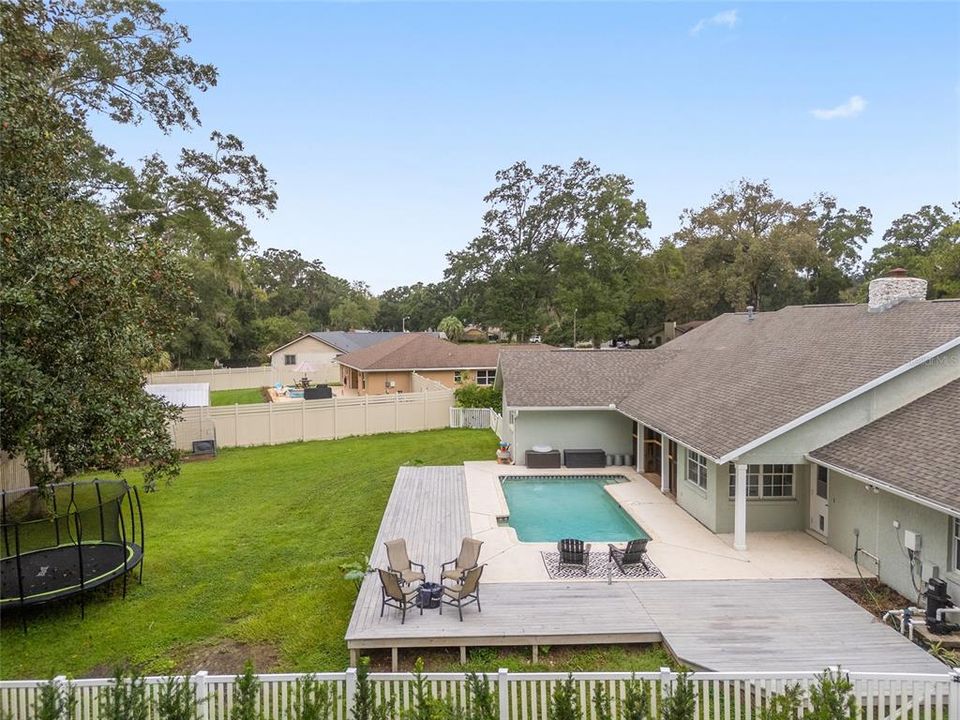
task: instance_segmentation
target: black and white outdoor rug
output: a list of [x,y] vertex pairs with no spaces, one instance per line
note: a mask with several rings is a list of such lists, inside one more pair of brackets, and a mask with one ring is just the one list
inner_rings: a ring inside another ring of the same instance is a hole
[[[608,555],[606,551],[591,553],[586,575],[580,567],[565,566],[558,569],[559,552],[540,552],[548,574],[551,579],[574,579],[578,578],[601,579],[608,579]],[[642,565],[626,566],[623,573],[614,563],[610,571],[611,579],[642,579],[661,578],[665,577],[658,567],[650,560],[649,555],[644,558],[650,570],[645,570]]]

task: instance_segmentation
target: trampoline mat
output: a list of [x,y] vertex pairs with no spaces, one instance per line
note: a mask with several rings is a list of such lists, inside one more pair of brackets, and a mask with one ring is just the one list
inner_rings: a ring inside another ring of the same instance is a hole
[[[80,556],[76,545],[57,546],[20,555],[19,566],[22,577],[23,604],[41,603],[81,592]],[[126,556],[126,569],[130,570],[138,565],[142,559],[142,550],[137,544],[129,543],[125,546],[118,543],[83,543],[82,552],[84,589],[90,589],[122,575],[124,571],[124,560]],[[17,557],[4,557],[0,563],[0,604],[21,604]]]

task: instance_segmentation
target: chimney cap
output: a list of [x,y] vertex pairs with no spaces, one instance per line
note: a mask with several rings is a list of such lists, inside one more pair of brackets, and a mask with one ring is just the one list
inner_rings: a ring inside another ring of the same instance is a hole
[[899,268],[894,268],[888,271],[887,274],[888,277],[908,277],[908,271],[901,267],[897,267]]

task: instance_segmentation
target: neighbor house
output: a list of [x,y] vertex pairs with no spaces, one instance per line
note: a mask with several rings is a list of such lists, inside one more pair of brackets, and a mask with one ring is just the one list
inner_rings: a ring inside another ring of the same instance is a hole
[[379,395],[415,391],[415,376],[454,389],[466,383],[475,383],[482,386],[492,386],[495,380],[497,361],[502,350],[541,350],[550,346],[536,345],[511,345],[466,343],[458,344],[423,333],[409,333],[366,348],[338,357],[341,381],[344,387],[361,395]]
[[788,307],[775,312],[725,314],[653,350],[618,353],[562,350],[541,355],[503,354],[496,382],[502,388],[505,426],[519,463],[535,444],[570,449],[599,449],[627,460],[709,530],[732,534],[734,548],[746,549],[748,531],[805,531],[847,555],[912,600],[934,565],[940,569],[955,600],[960,602],[960,386],[960,300],[925,301],[925,282],[897,275],[873,281],[868,304]]
[[403,335],[414,333],[359,331],[326,331],[307,333],[273,350],[269,355],[272,367],[278,370],[292,370],[305,361],[318,369],[335,362],[336,358],[342,354],[354,352]]

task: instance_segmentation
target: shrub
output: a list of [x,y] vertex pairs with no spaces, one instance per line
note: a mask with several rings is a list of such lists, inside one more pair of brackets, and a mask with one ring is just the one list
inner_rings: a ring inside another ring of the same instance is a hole
[[159,690],[157,704],[158,720],[193,720],[197,717],[198,701],[195,695],[193,687],[187,677],[169,676]]
[[499,720],[499,707],[497,695],[490,688],[486,675],[479,676],[474,673],[469,673],[466,679],[469,702],[465,720]]
[[581,720],[582,713],[579,705],[577,689],[572,676],[568,675],[567,679],[557,685],[552,693],[548,715],[549,720]]
[[650,713],[650,696],[648,686],[645,681],[637,681],[634,674],[626,685],[621,711],[621,720],[651,720]]
[[858,713],[856,701],[852,692],[853,686],[849,680],[838,668],[835,672],[827,669],[817,677],[817,684],[809,691],[810,707],[803,715],[804,720],[856,720]]
[[[39,699],[34,706],[34,720],[60,720],[73,717],[77,703],[75,689],[71,683],[61,686],[52,679],[40,687]],[[12,719],[12,713],[6,716]]]
[[661,720],[693,720],[696,707],[696,700],[694,684],[689,678],[689,674],[684,671],[679,674],[676,680],[668,690],[661,707]]
[[245,664],[243,674],[236,676],[232,695],[233,703],[229,716],[230,720],[264,720],[259,708],[260,681],[255,675],[252,663],[248,660]]
[[392,706],[388,704],[382,705],[377,704],[374,697],[372,684],[369,678],[369,658],[363,657],[358,661],[355,693],[352,709],[352,720],[384,720],[392,714]]
[[474,383],[469,383],[463,385],[455,390],[455,397],[459,407],[472,408],[491,408],[495,410],[499,413],[502,413],[502,396],[500,392],[494,389],[494,386],[481,386]]
[[595,711],[595,720],[613,720],[613,714],[611,708],[611,699],[605,685],[596,685],[592,698]]
[[100,720],[149,720],[149,707],[143,677],[133,671],[128,679],[122,669],[116,668],[112,682],[105,691],[100,702]]
[[331,716],[333,708],[333,700],[329,688],[326,684],[316,680],[315,676],[310,675],[297,680],[295,690],[286,713],[287,720],[328,720]]
[[772,695],[760,714],[760,720],[797,720],[803,699],[803,694],[798,683],[786,687],[785,692]]

